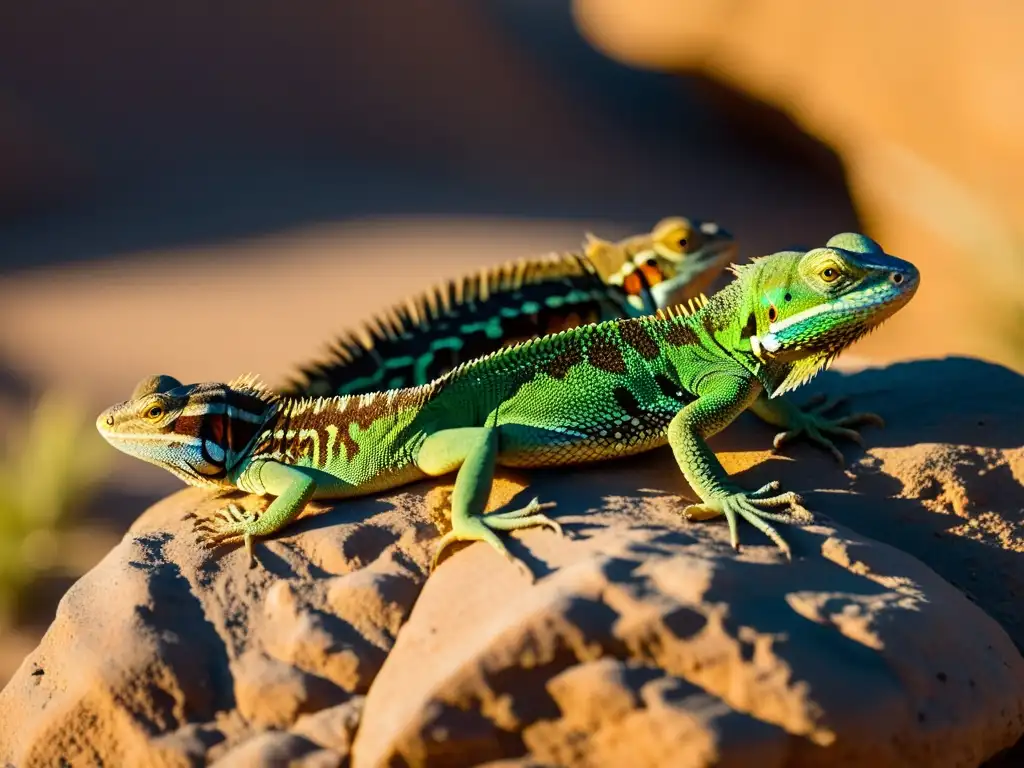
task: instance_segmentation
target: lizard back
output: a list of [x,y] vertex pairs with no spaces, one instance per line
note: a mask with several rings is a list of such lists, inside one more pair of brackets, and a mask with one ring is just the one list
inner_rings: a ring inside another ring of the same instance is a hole
[[669,422],[686,404],[695,400],[696,376],[709,362],[729,364],[707,340],[707,332],[687,310],[668,316],[618,319],[572,329],[504,349],[455,369],[434,383],[415,426],[428,432],[443,428],[500,426],[502,436],[499,462],[508,466],[540,466],[587,462],[639,453],[664,443]]
[[[522,341],[580,325],[636,314],[623,287],[608,286],[587,259],[577,254],[551,254],[544,257],[514,261],[442,284],[374,317],[360,332],[343,335],[334,342],[327,358],[301,368],[298,378],[282,389],[284,395],[345,395],[425,385],[468,361]],[[644,306],[654,307],[647,299]]]

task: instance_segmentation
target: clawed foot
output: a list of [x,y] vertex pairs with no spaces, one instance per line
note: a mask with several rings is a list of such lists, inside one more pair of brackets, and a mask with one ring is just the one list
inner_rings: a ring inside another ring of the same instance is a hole
[[251,528],[258,518],[258,513],[249,511],[236,504],[232,503],[216,511],[211,518],[200,522],[194,526],[194,530],[199,533],[199,544],[210,550],[219,544],[243,541],[250,560],[250,568],[255,564],[255,558],[252,546]]
[[845,463],[844,456],[829,436],[844,437],[863,447],[864,443],[860,434],[855,427],[873,424],[880,427],[884,426],[884,421],[878,414],[867,412],[860,412],[837,418],[832,418],[827,415],[846,402],[846,398],[827,399],[824,394],[816,394],[802,408],[793,406],[788,411],[789,428],[775,435],[773,444],[776,451],[803,435],[813,443],[830,452],[841,466]]
[[486,541],[532,582],[533,574],[523,562],[511,554],[495,531],[509,531],[532,527],[547,527],[560,536],[564,535],[560,524],[541,512],[556,507],[555,502],[541,503],[535,497],[523,508],[507,512],[461,518],[458,522],[453,517],[451,530],[439,540],[431,566],[431,571],[437,568],[440,557],[448,546],[458,541]]
[[[801,498],[793,492],[776,493],[781,485],[774,480],[754,492],[740,491],[687,507],[682,511],[690,520],[703,520],[719,515],[725,515],[729,526],[731,544],[735,550],[739,550],[737,515],[743,518],[770,538],[783,553],[788,560],[792,560],[789,546],[768,521],[790,524],[811,522],[814,516],[801,505]],[[788,507],[791,511],[782,513],[769,510]]]

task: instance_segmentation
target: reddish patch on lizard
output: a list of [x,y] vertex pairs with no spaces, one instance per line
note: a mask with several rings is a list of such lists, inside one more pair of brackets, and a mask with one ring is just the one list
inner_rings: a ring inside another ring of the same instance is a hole
[[644,289],[644,283],[640,276],[635,272],[632,272],[623,279],[623,288],[628,295],[636,296],[641,294]]

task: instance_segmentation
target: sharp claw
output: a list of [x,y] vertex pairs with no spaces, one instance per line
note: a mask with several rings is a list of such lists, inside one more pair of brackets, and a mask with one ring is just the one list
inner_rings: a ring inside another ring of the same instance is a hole
[[852,414],[841,418],[835,421],[835,426],[842,427],[850,427],[863,426],[871,424],[880,427],[884,427],[885,423],[882,417],[874,413],[865,412]]
[[[729,526],[729,538],[731,547],[737,552],[741,551],[738,533],[738,518],[741,517],[768,537],[782,553],[788,562],[792,562],[792,553],[788,543],[770,523],[795,524],[813,521],[813,516],[803,505],[800,494],[790,491],[766,497],[762,495],[781,486],[778,481],[773,481],[754,492],[737,491],[701,504],[688,505],[683,511],[688,520],[701,519],[724,513]],[[781,512],[771,511],[780,507],[789,508]],[[756,496],[762,493],[761,499]]]
[[788,430],[786,431],[777,433],[773,440],[773,448],[776,450],[781,450],[781,448],[798,434],[795,430]]
[[247,533],[244,536],[244,547],[249,559],[249,569],[255,567],[257,563],[253,546],[253,537]]
[[442,554],[455,539],[451,531],[443,536],[441,538],[437,544],[430,568],[431,574],[437,567]]
[[[837,428],[837,434],[844,436],[861,447],[865,447],[865,442],[860,433],[854,430],[842,428]],[[838,431],[840,429],[843,431]]]
[[[727,513],[726,516],[730,534],[730,542],[734,550],[738,552],[740,549],[738,533],[738,525],[735,513]],[[729,509],[727,505],[726,510]]]

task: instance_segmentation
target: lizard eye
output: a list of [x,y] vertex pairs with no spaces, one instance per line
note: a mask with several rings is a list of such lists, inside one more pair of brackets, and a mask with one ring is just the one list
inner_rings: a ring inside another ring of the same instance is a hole
[[839,271],[832,267],[826,267],[820,274],[822,279],[826,282],[832,282],[836,280],[839,276]]
[[159,405],[152,405],[145,413],[146,418],[154,420],[160,418],[164,413],[164,409]]
[[679,242],[679,246],[680,250],[685,249],[688,243],[687,239],[684,237],[680,237]]
[[651,267],[653,268],[657,266],[657,260],[653,257],[649,257],[645,262],[646,266]]

